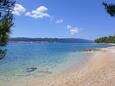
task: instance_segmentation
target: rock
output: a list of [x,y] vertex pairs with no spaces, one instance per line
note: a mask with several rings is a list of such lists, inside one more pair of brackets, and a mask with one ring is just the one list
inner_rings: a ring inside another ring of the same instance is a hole
[[99,49],[92,49],[88,48],[90,49],[85,49],[83,50],[89,52],[94,51],[99,51]]
[[86,49],[83,51],[93,51],[93,49]]
[[52,72],[45,70],[47,71],[39,71],[39,73],[49,74],[53,73]]
[[29,67],[31,68],[27,68],[26,71],[27,72],[32,72],[38,69],[36,68],[38,67]]

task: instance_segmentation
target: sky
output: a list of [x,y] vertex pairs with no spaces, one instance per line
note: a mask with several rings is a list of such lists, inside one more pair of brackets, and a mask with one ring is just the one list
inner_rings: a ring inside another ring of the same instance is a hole
[[93,40],[100,37],[105,36],[111,35],[115,35],[115,18],[108,15],[103,6],[102,3],[104,1],[111,3],[115,3],[115,1],[113,0],[17,0],[14,9],[12,13],[14,14],[14,25],[12,28],[11,37],[21,37],[40,38],[80,38]]

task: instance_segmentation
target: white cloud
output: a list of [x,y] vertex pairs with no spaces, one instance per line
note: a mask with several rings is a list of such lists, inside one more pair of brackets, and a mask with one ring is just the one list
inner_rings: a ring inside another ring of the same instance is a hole
[[12,13],[19,16],[27,10],[20,4],[15,4],[15,6]]
[[69,29],[73,27],[71,25],[67,25],[67,29]]
[[78,29],[70,29],[70,34],[74,35],[74,34],[78,33]]
[[59,19],[61,20],[57,20],[56,23],[59,23],[57,24],[62,23],[63,23],[63,19]]
[[79,28],[71,26],[72,25],[67,25],[67,29],[68,29],[71,35],[74,35],[79,32]]
[[35,19],[47,17],[52,17],[47,13],[48,9],[48,8],[44,6],[40,6],[35,10],[31,11],[33,12],[28,12],[24,15],[29,16],[35,18]]

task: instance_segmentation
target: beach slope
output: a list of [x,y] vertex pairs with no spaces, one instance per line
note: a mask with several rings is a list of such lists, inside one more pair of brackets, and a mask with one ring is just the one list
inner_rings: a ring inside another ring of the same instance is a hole
[[100,49],[100,51],[96,51],[94,56],[92,56],[90,61],[89,62],[84,64],[83,66],[78,69],[74,68],[70,69],[72,70],[61,74],[50,77],[48,77],[44,79],[40,80],[36,78],[28,80],[24,80],[12,82],[9,82],[4,85],[0,85],[3,86],[115,86],[115,47],[110,47],[112,48],[108,48]]

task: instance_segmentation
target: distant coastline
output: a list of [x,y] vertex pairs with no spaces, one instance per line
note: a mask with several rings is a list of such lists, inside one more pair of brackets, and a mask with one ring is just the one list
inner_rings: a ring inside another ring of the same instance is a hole
[[9,41],[11,43],[27,43],[25,42],[34,43],[94,43],[92,42],[94,41],[85,39],[73,38],[27,38],[21,37],[23,38],[10,38]]

